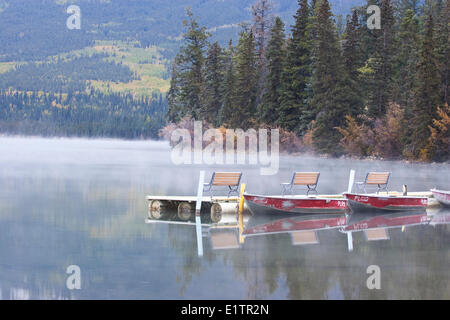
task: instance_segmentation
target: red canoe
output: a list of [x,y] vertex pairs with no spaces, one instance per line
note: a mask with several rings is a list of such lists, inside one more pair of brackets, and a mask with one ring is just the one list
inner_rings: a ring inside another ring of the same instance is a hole
[[428,202],[428,197],[396,196],[386,196],[374,195],[358,194],[344,193],[344,195],[347,200],[347,205],[353,212],[364,211],[396,211],[425,210],[427,206]]
[[435,199],[443,205],[446,206],[450,206],[450,191],[446,191],[433,189],[431,191]]
[[294,214],[306,214],[329,213],[345,213],[347,208],[347,203],[345,199],[318,198],[310,197],[268,196],[244,194],[245,201],[253,214],[281,214],[285,213]]

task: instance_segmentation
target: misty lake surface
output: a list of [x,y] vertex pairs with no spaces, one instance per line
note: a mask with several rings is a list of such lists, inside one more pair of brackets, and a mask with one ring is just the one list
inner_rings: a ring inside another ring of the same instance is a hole
[[[261,176],[256,165],[231,166],[173,165],[169,147],[165,142],[0,137],[0,299],[450,299],[450,232],[448,212],[440,209],[429,211],[421,222],[384,230],[380,240],[367,232],[353,232],[353,251],[349,251],[346,235],[337,228],[323,228],[315,233],[314,243],[300,240],[285,232],[249,237],[235,248],[221,249],[214,245],[212,236],[204,236],[204,257],[198,257],[195,227],[187,225],[145,223],[149,213],[146,195],[194,195],[197,189],[199,170],[206,169],[207,178],[215,170],[241,171],[249,193],[280,194],[280,183],[289,181],[293,171],[320,171],[319,194],[341,193],[347,189],[349,170],[355,168],[357,180],[362,180],[367,171],[392,171],[390,190],[400,190],[403,184],[408,185],[408,191],[427,191],[433,187],[450,190],[450,166],[446,164],[411,164],[402,162],[325,159],[306,156],[283,156],[280,160],[280,169],[277,175]],[[78,265],[81,271],[81,290],[69,290],[66,285],[69,265]],[[373,264],[380,268],[380,289],[369,290],[367,286],[367,268]],[[245,223],[251,223],[252,216]]]

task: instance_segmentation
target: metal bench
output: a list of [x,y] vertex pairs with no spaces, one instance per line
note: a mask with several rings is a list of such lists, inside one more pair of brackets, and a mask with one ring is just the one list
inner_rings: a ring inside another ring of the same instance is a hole
[[221,186],[229,188],[228,197],[234,192],[239,195],[239,191],[240,181],[242,176],[242,172],[214,172],[209,183],[204,183],[204,191],[210,192],[211,197],[213,196],[212,192],[214,187],[219,187]]
[[391,172],[371,172],[367,173],[364,181],[362,182],[356,182],[356,188],[358,192],[362,189],[365,193],[367,193],[366,188],[366,186],[371,185],[376,185],[377,187],[377,195],[380,191],[384,190],[388,193],[387,185],[388,187],[388,183],[390,176]]
[[291,182],[287,183],[282,183],[283,190],[282,194],[285,195],[288,190],[291,194],[293,194],[293,190],[295,186],[307,186],[308,189],[306,194],[309,195],[309,192],[313,191],[317,194],[318,194],[317,190],[316,190],[320,174],[319,172],[295,172],[292,177]]

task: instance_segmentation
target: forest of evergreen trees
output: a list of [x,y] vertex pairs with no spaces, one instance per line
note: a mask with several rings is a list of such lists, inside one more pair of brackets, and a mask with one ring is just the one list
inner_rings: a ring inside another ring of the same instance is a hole
[[[318,153],[336,156],[347,154],[360,157],[371,156],[395,159],[401,158],[428,161],[449,161],[450,110],[448,104],[449,37],[450,5],[448,0],[368,0],[366,6],[355,8],[348,17],[344,28],[340,28],[331,11],[328,0],[299,0],[294,25],[287,29],[281,18],[271,16],[272,2],[268,0],[258,0],[252,8],[252,24],[242,26],[238,43],[222,47],[216,42],[210,42],[207,29],[199,25],[191,10],[187,10],[188,19],[184,23],[185,28],[184,43],[174,60],[172,68],[171,88],[168,94],[168,120],[175,123],[191,118],[205,121],[214,126],[245,129],[265,126],[276,127],[296,135]],[[367,24],[369,5],[378,5],[381,10],[381,29],[368,29]]]
[[20,65],[7,72],[0,74],[0,89],[11,89],[33,91],[58,92],[85,91],[88,86],[87,81],[92,80],[116,82],[129,82],[138,78],[127,66],[106,60],[109,56],[106,54],[95,54],[91,56],[67,57],[64,59],[57,58],[56,60],[42,63],[37,63],[31,62]]
[[31,62],[19,65],[10,71],[0,74],[0,133],[54,136],[113,137],[130,139],[139,138],[150,138],[157,139],[159,130],[166,124],[167,101],[163,95],[155,92],[151,97],[135,97],[130,94],[108,92],[104,93],[94,90],[90,85],[89,80],[98,80],[112,82],[128,82],[138,78],[126,65],[105,60],[106,54],[95,54],[91,56],[69,56],[52,61],[40,63]]
[[150,97],[134,98],[131,94],[110,93],[106,94],[92,90],[88,92],[71,92],[63,94],[27,92],[10,91],[0,90],[0,128],[2,133],[51,136],[109,137],[133,139],[138,138],[157,138],[159,130],[164,123],[167,110],[167,102],[161,95]]

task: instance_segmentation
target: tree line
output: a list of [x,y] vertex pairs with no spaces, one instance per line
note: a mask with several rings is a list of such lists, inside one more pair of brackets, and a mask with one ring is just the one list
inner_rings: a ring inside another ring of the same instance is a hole
[[164,125],[167,111],[167,102],[162,95],[155,94],[151,97],[134,98],[131,94],[111,93],[106,94],[92,89],[88,92],[69,92],[64,94],[14,91],[0,89],[0,133],[52,136],[111,137],[130,139],[143,138],[158,138],[159,129]]
[[[339,27],[332,14],[328,0],[298,0],[298,9],[288,35],[282,18],[272,16],[272,1],[259,0],[252,7],[252,24],[243,25],[236,45],[230,41],[228,46],[222,47],[216,42],[209,42],[210,35],[205,27],[200,26],[191,10],[187,9],[187,18],[183,23],[186,29],[183,44],[175,58],[171,70],[171,85],[168,95],[168,120],[177,123],[186,117],[205,121],[216,126],[247,129],[258,126],[276,127],[295,134],[317,152],[337,156],[344,154],[390,158],[447,161],[449,157],[450,129],[448,99],[449,19],[450,5],[448,0],[425,1],[411,0],[368,0],[365,6],[355,8],[343,28]],[[367,26],[367,8],[371,5],[378,5],[381,15],[381,29],[372,29]]]
[[54,92],[85,91],[88,87],[87,81],[91,80],[115,82],[121,82],[126,83],[140,78],[128,66],[112,61],[107,61],[108,55],[103,53],[102,54],[84,55],[78,57],[71,55],[65,58],[56,57],[56,59],[41,63],[31,62],[19,65],[7,72],[0,74],[0,89],[15,89],[21,91],[39,91]]

